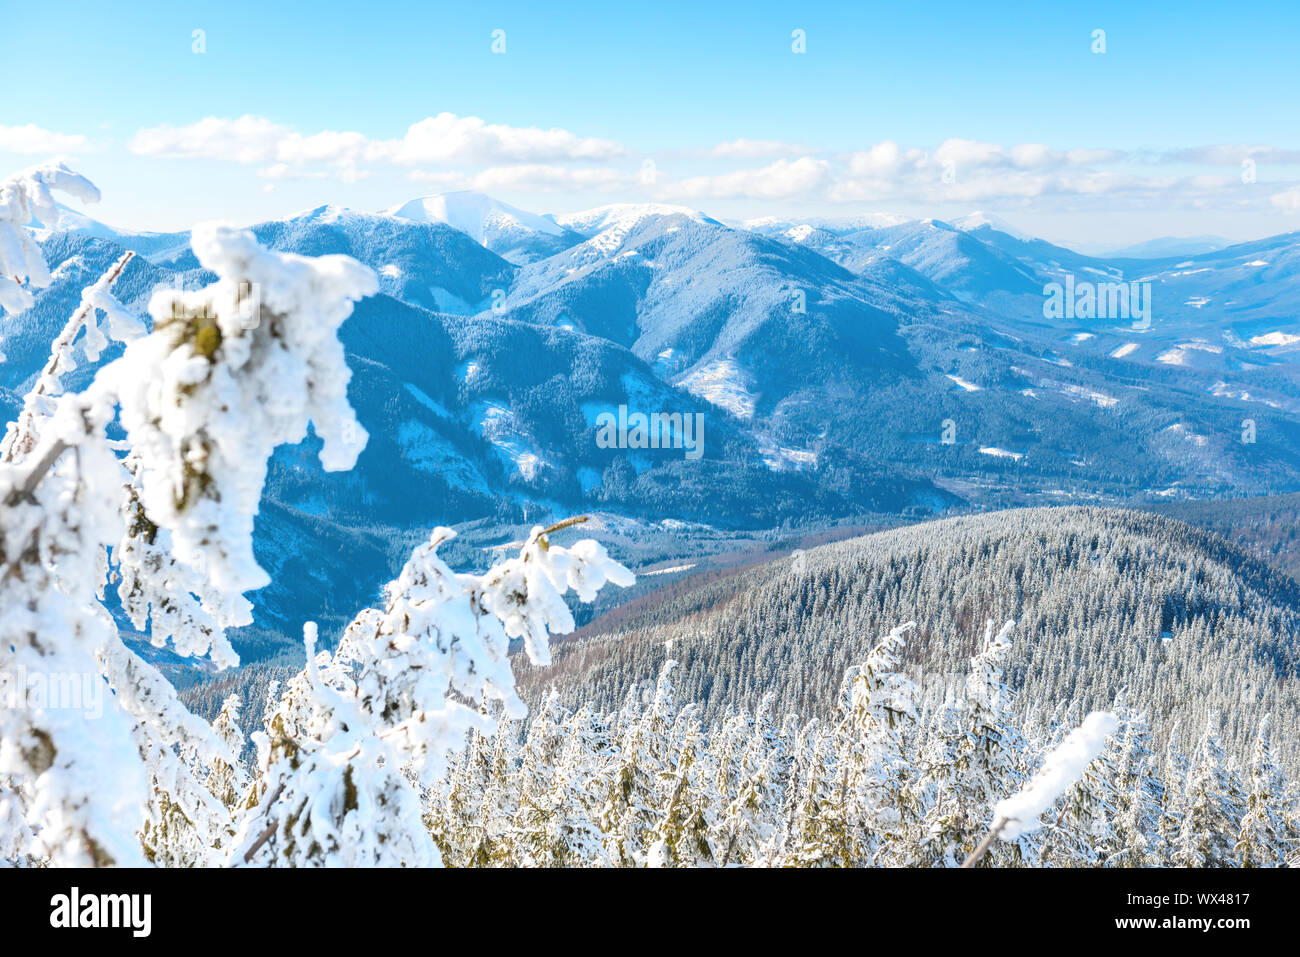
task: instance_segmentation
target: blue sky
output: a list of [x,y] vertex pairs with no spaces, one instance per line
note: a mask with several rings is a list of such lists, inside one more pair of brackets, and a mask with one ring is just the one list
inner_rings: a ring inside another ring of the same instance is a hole
[[[1248,237],[1300,228],[1300,8],[1260,2],[1240,11],[1207,4],[998,4],[997,13],[968,4],[624,4],[210,3],[108,5],[70,2],[53,13],[28,4],[11,12],[0,50],[7,78],[23,92],[0,105],[0,164],[9,171],[58,155],[99,184],[106,198],[91,214],[115,225],[168,230],[213,217],[248,223],[327,202],[373,210],[445,188],[477,188],[537,211],[569,211],[605,202],[654,200],[693,206],[727,218],[859,215],[868,212],[945,216],[986,209],[1031,232],[1080,242],[1129,241],[1167,234]],[[504,30],[505,53],[492,53],[493,30]],[[792,51],[794,30],[804,30],[806,53]],[[193,53],[195,29],[204,31],[205,53]],[[1093,52],[1097,29],[1105,30],[1105,53]]]

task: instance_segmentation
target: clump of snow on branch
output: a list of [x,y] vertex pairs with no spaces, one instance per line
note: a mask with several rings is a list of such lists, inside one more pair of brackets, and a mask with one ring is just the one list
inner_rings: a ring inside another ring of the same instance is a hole
[[[116,277],[111,270],[82,292],[82,308],[78,314],[84,316],[85,335],[82,341],[82,346],[89,361],[96,362],[110,339],[120,342],[129,342],[146,334],[146,329],[143,323],[112,295],[110,288]],[[108,326],[108,336],[98,325],[97,317],[101,312],[104,316]]]
[[267,251],[247,232],[211,225],[196,228],[191,244],[200,263],[219,277],[216,283],[198,291],[161,290],[149,304],[155,328],[102,373],[121,402],[121,421],[139,458],[139,497],[151,520],[169,532],[176,559],[196,570],[224,597],[224,607],[208,609],[227,626],[249,623],[252,608],[241,592],[266,586],[270,579],[253,559],[252,531],[270,456],[277,445],[304,440],[310,423],[324,442],[320,456],[325,469],[350,469],[367,438],[345,396],[350,375],[337,331],[357,300],[378,290],[373,271],[346,256],[306,257]]
[[151,623],[150,636],[154,647],[165,647],[169,635],[177,655],[198,657],[208,656],[218,668],[233,667],[239,663],[238,655],[231,646],[219,617],[225,601],[194,568],[177,561],[173,553],[170,532],[153,524],[140,502],[138,457],[133,451],[126,458],[123,470],[125,493],[121,508],[123,534],[113,553],[118,596],[123,610],[137,630],[142,631]]
[[1072,786],[1081,778],[1086,768],[1104,749],[1107,737],[1118,729],[1118,719],[1110,712],[1093,712],[1087,716],[1082,724],[1070,732],[1060,744],[1047,755],[1042,766],[1026,787],[1013,796],[998,802],[994,810],[994,821],[1006,820],[999,834],[1000,839],[1010,841],[1041,826],[1041,816]]
[[533,529],[520,555],[493,568],[483,580],[483,586],[490,600],[489,609],[502,621],[508,638],[522,638],[531,661],[538,665],[550,664],[548,633],[567,634],[575,628],[572,616],[561,595],[571,588],[583,602],[593,601],[598,590],[610,581],[624,588],[632,584],[633,575],[610,558],[603,546],[593,540],[583,540],[569,549],[551,545],[540,526]]
[[[223,628],[249,620],[244,590],[266,582],[251,556],[251,531],[269,457],[277,443],[301,441],[312,422],[326,442],[322,457],[327,468],[349,468],[366,439],[345,399],[348,372],[336,331],[358,298],[376,289],[374,273],[345,256],[310,259],[267,252],[248,234],[213,226],[195,232],[194,247],[201,263],[220,277],[201,292],[155,296],[155,327],[151,333],[108,292],[130,253],[83,293],[81,306],[64,327],[0,457],[0,674],[74,683],[103,692],[102,700],[0,709],[0,820],[21,820],[1,843],[4,857],[63,865],[207,863],[223,859],[236,828],[226,801],[238,774],[201,782],[195,769],[235,768],[234,735],[224,735],[191,715],[158,670],[126,647],[104,602],[105,574],[118,574],[123,608],[140,629],[149,620],[155,645],[171,638],[179,654],[208,654],[219,666],[236,663]],[[93,185],[62,167],[46,167],[7,180],[0,191],[0,267],[35,287],[50,282],[48,268],[24,227],[35,214],[48,225],[58,219],[50,188],[97,199]],[[101,369],[85,392],[64,395],[60,376],[75,368],[74,343],[94,362],[112,338],[130,340],[123,357]],[[1,294],[6,308],[28,305],[31,294],[15,285]],[[117,417],[128,432],[126,443],[109,441],[105,430]]]
[[46,164],[29,168],[0,182],[0,308],[12,314],[22,313],[32,305],[31,288],[45,288],[52,280],[48,267],[31,234],[25,227],[36,218],[47,227],[57,225],[61,213],[51,191],[59,190],[87,202],[98,202],[100,192],[90,181],[61,164]]
[[588,601],[605,582],[631,586],[634,576],[591,540],[567,548],[551,543],[546,530],[536,527],[518,555],[480,576],[454,573],[436,553],[439,546],[455,536],[451,529],[437,528],[428,543],[416,548],[398,578],[385,588],[385,608],[364,610],[346,630],[335,655],[315,652],[315,625],[306,627],[307,667],[289,685],[256,741],[260,774],[234,846],[234,863],[365,866],[437,864],[440,856],[421,818],[420,792],[446,776],[448,754],[463,745],[469,730],[491,735],[496,723],[474,704],[497,700],[505,717],[520,718],[527,712],[517,693],[508,656],[510,637],[524,637],[535,661],[547,651],[548,634],[570,632],[575,624],[561,596],[570,589]]
[[[0,671],[12,675],[92,677],[99,681],[98,650],[120,640],[108,612],[94,601],[95,583],[102,578],[102,545],[117,533],[121,467],[102,430],[113,414],[111,404],[64,395],[45,426],[46,438],[33,456],[39,466],[45,449],[76,445],[76,454],[59,457],[39,482],[34,483],[28,463],[0,463]],[[0,778],[10,778],[24,804],[34,840],[26,853],[67,865],[130,864],[141,859],[131,812],[144,802],[146,779],[132,737],[132,721],[107,694],[103,714],[92,724],[78,708],[0,708]]]
[[34,387],[24,398],[23,406],[15,422],[10,423],[0,449],[0,459],[17,462],[34,448],[40,437],[41,423],[52,414],[58,397],[63,394],[62,377],[78,368],[75,357],[77,337],[84,330],[85,334],[79,342],[89,362],[96,362],[108,342],[98,324],[97,313],[102,311],[107,318],[109,335],[116,341],[126,342],[144,335],[145,327],[111,293],[110,289],[135,254],[128,250],[92,285],[82,291],[82,303],[52,344],[50,355],[38,376]]

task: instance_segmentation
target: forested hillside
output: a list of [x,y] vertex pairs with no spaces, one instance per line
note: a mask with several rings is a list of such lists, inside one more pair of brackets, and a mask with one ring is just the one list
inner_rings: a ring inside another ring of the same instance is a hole
[[1146,714],[1118,698],[1109,712],[1091,713],[1076,730],[1059,723],[1039,734],[1015,716],[1015,693],[1004,683],[1010,625],[997,632],[989,621],[974,656],[943,705],[927,710],[917,708],[918,686],[897,670],[910,628],[895,628],[843,676],[827,721],[775,712],[768,694],[754,712],[728,710],[712,728],[674,686],[675,662],[668,660],[644,701],[635,693],[617,710],[566,709],[553,691],[534,707],[525,735],[514,725],[490,739],[474,732],[452,771],[429,795],[425,818],[446,864],[461,867],[540,866],[935,866],[1276,867],[1293,860],[1300,827],[1296,793],[1277,764],[1269,718],[1263,718],[1244,762],[1224,753],[1218,714],[1156,751]]
[[975,652],[984,619],[1016,620],[1008,676],[1032,725],[1106,706],[1125,688],[1133,706],[1148,709],[1158,742],[1176,722],[1200,728],[1212,711],[1225,714],[1224,742],[1243,759],[1262,714],[1273,713],[1284,761],[1297,760],[1297,677],[1300,585],[1214,534],[1141,512],[1074,507],[1006,511],[920,524],[821,547],[683,592],[624,618],[616,629],[560,646],[549,669],[526,669],[521,681],[535,702],[553,685],[564,703],[610,710],[622,704],[631,688],[651,682],[669,656],[681,662],[675,680],[684,699],[699,702],[706,725],[715,722],[729,707],[754,709],[767,691],[774,693],[774,712],[827,716],[833,711],[836,689],[845,669],[865,655],[879,635],[903,621],[918,622],[903,664],[923,681],[922,700],[931,707],[941,702]]
[[1294,577],[1300,579],[1300,494],[1281,495],[1185,502],[1170,502],[1149,506],[1151,511],[1214,531]]

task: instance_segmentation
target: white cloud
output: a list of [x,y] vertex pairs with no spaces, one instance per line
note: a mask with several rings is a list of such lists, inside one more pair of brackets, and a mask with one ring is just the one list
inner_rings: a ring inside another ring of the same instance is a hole
[[898,144],[890,139],[876,144],[867,150],[853,153],[849,159],[849,170],[852,175],[871,178],[890,177],[901,171],[905,163],[915,164],[924,155],[918,150],[905,155]]
[[82,134],[64,134],[43,129],[33,124],[27,124],[22,126],[10,126],[0,125],[0,152],[9,152],[27,154],[54,154],[84,152],[91,150],[90,140]]
[[1300,212],[1300,184],[1270,196],[1270,205],[1287,212]]
[[1005,148],[996,144],[953,138],[941,144],[934,152],[934,160],[941,165],[951,164],[959,168],[1037,170],[1057,169],[1061,167],[1098,165],[1116,161],[1125,155],[1118,151],[1101,149],[1084,149],[1058,150],[1039,143],[1024,143]]
[[[1151,155],[1098,148],[1056,149],[1040,143],[1024,143],[1007,146],[952,137],[930,151],[914,149],[904,150],[892,141],[881,141],[868,149],[849,154],[826,191],[826,200],[837,203],[903,201],[930,206],[954,202],[1020,205],[1030,200],[1078,209],[1078,204],[1102,198],[1135,206],[1157,202],[1201,208],[1241,204],[1240,180],[1236,177],[1205,173],[1183,176],[1150,173]],[[1211,149],[1205,157],[1219,155]]]
[[934,152],[934,161],[941,165],[951,164],[960,167],[973,166],[973,167],[1001,165],[1006,161],[1006,155],[999,145],[955,138],[951,138],[942,143]]
[[234,120],[214,117],[209,117],[187,126],[175,127],[164,125],[138,130],[128,145],[132,153],[167,158],[225,159],[243,163],[267,162],[277,159],[277,144],[283,139],[292,135],[292,131],[263,117],[247,115]]
[[283,163],[279,163],[257,170],[257,177],[268,180],[299,180],[328,178],[331,174],[323,171],[311,171],[299,169]]
[[165,125],[140,129],[128,144],[133,153],[158,157],[224,159],[242,163],[270,163],[292,166],[317,164],[348,170],[364,163],[405,165],[466,163],[473,164],[539,163],[569,160],[603,159],[623,154],[622,146],[612,141],[580,137],[566,130],[489,124],[479,118],[442,113],[412,124],[401,139],[373,139],[359,132],[326,130],[308,136],[263,117],[247,115],[234,119],[210,117],[182,127]]
[[415,169],[408,174],[408,179],[434,188],[440,191],[445,191],[470,188],[471,184],[469,176],[461,171],[450,171],[446,170],[430,171]]
[[487,123],[476,117],[461,117],[445,112],[412,125],[402,140],[378,143],[384,151],[392,150],[393,161],[401,163],[498,163],[604,159],[622,155],[624,148],[613,141],[579,137],[567,130],[515,127]]
[[492,167],[482,171],[472,177],[472,188],[484,192],[516,190],[541,192],[594,190],[599,191],[624,190],[632,187],[637,180],[634,174],[610,168],[572,168],[538,164]]
[[760,169],[740,170],[713,176],[690,177],[664,186],[663,193],[668,196],[689,198],[708,197],[748,197],[774,199],[809,195],[823,187],[832,179],[832,167],[828,161],[807,157],[794,160],[780,160]]
[[1155,155],[1158,162],[1201,165],[1240,166],[1243,160],[1251,159],[1258,163],[1268,163],[1284,165],[1300,164],[1300,150],[1288,149],[1264,145],[1241,145],[1220,144],[1168,151]]
[[408,175],[408,179],[441,191],[470,189],[482,192],[565,192],[598,191],[621,192],[638,186],[639,182],[635,173],[604,167],[589,167],[575,168],[543,164],[519,164],[491,167],[477,172],[462,170],[413,170]]
[[[1276,181],[1271,191],[1243,192],[1240,177],[1223,174],[1247,157],[1261,163],[1300,163],[1300,152],[1266,146],[1216,145],[1161,152],[1116,150],[1092,147],[1056,148],[1040,143],[1003,144],[953,137],[930,148],[909,148],[887,139],[851,153],[815,155],[806,147],[782,141],[741,138],[681,154],[682,175],[674,180],[633,168],[638,159],[617,142],[578,135],[565,129],[510,126],[444,112],[415,122],[398,138],[382,139],[354,131],[324,130],[307,134],[260,116],[208,117],[190,125],[141,128],[128,144],[136,154],[163,157],[219,159],[258,166],[258,176],[266,182],[327,178],[354,181],[384,167],[407,168],[409,178],[440,190],[470,188],[487,192],[545,192],[646,193],[667,201],[747,198],[766,201],[811,200],[829,203],[905,203],[931,207],[954,203],[1017,207],[1027,204],[1076,209],[1104,202],[1131,209],[1158,204],[1196,208],[1257,206],[1300,212],[1300,188]],[[0,148],[40,152],[64,152],[87,147],[87,138],[53,133],[31,127],[0,127]],[[767,165],[696,175],[689,161],[741,166],[758,157],[777,157]],[[1202,167],[1171,176],[1170,164]]]
[[815,151],[805,146],[774,140],[755,140],[740,138],[732,141],[718,144],[708,151],[709,156],[724,158],[751,159],[778,156],[804,155]]

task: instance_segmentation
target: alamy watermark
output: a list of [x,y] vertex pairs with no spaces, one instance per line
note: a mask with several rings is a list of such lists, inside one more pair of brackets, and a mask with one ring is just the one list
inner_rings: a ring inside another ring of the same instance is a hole
[[147,893],[116,894],[108,893],[83,893],[74,885],[67,894],[55,894],[50,901],[50,927],[58,929],[88,928],[93,929],[117,928],[130,930],[135,938],[149,937],[151,933],[152,896]]
[[98,719],[103,715],[105,683],[101,676],[92,672],[29,672],[23,665],[15,669],[0,671],[0,709],[15,710],[80,710],[88,719]]
[[1066,274],[1064,283],[1052,282],[1043,286],[1044,301],[1043,316],[1048,319],[1115,319],[1132,320],[1134,328],[1145,329],[1151,325],[1152,284],[1148,282],[1076,282],[1074,274]]
[[703,455],[704,433],[704,413],[629,412],[626,405],[619,405],[617,412],[601,412],[596,419],[596,445],[603,449],[683,449],[688,460],[698,460]]
[[[236,286],[235,302],[239,326],[246,331],[250,331],[260,326],[262,315],[262,291],[259,283],[241,279]],[[177,293],[171,304],[171,320],[179,322],[198,320],[216,321],[219,317],[211,302],[205,302],[198,306],[187,305],[183,298],[186,292],[182,278],[178,277],[175,285],[168,288]]]

